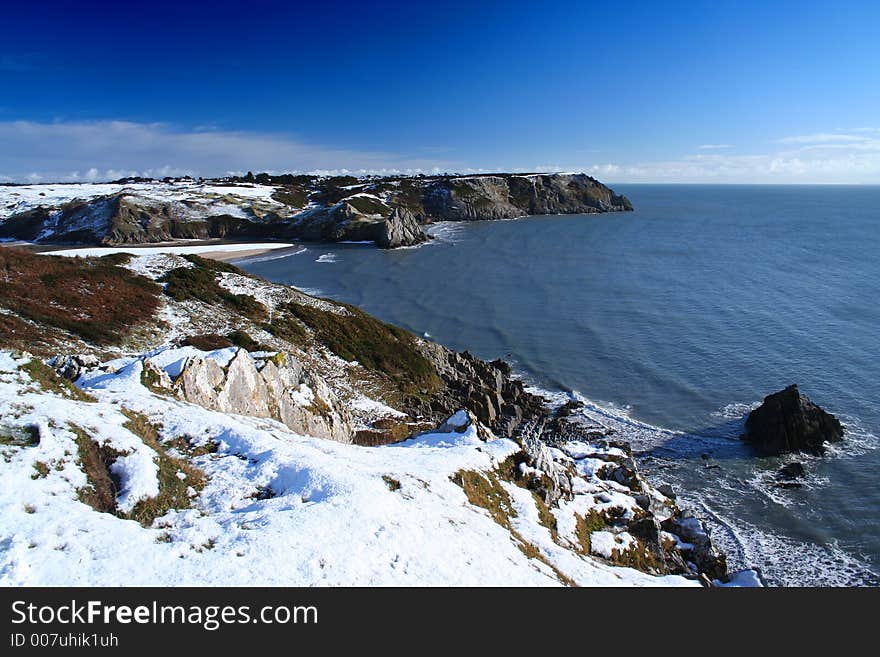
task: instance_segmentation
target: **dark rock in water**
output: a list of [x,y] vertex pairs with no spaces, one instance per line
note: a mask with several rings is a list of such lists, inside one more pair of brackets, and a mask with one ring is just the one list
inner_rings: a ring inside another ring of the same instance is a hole
[[792,480],[802,478],[806,476],[806,470],[802,463],[797,462],[793,462],[784,466],[778,471],[777,476],[778,479],[787,480]]
[[843,439],[843,427],[836,417],[824,411],[799,392],[796,385],[791,385],[783,390],[766,397],[760,407],[750,413],[746,422],[744,439],[754,445],[759,452],[766,455],[777,455],[798,452],[806,452],[816,455],[823,455],[826,449],[825,442],[837,442]]
[[677,496],[674,490],[670,484],[666,483],[657,486],[657,490],[666,497],[672,500],[675,500]]

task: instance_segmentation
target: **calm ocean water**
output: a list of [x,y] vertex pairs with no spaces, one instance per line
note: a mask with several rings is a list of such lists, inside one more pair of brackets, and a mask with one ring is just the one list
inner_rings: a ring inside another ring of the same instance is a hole
[[[587,216],[559,216],[433,226],[436,241],[423,247],[386,252],[364,245],[309,245],[297,255],[239,263],[263,277],[359,305],[377,316],[448,345],[486,358],[505,357],[536,387],[583,396],[590,416],[612,427],[642,452],[642,464],[654,482],[672,482],[683,501],[710,520],[713,537],[727,552],[734,566],[758,566],[772,584],[880,584],[880,305],[880,187],[616,185],[637,207],[634,213]],[[810,472],[803,489],[779,489],[772,475],[787,459],[757,459],[737,440],[746,412],[763,397],[795,381],[817,403],[840,416],[850,430],[846,442],[823,459],[801,458]]]

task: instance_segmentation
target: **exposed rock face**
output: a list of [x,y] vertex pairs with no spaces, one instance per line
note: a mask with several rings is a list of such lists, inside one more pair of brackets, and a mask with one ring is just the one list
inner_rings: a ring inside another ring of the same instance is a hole
[[280,421],[297,432],[340,442],[351,443],[353,435],[350,418],[330,388],[321,380],[304,371],[300,363],[287,354],[263,362],[255,361],[244,349],[240,349],[225,368],[211,358],[197,357],[190,359],[173,385],[186,400],[212,410],[251,416],[272,418]]
[[374,241],[380,248],[395,248],[403,246],[412,246],[426,241],[430,239],[421,228],[412,212],[407,209],[395,208],[387,219],[380,223]]
[[48,243],[135,244],[184,239],[230,238],[247,239],[296,239],[326,241],[373,241],[383,249],[415,245],[430,239],[420,226],[429,222],[496,219],[545,214],[578,214],[632,210],[630,202],[586,174],[498,174],[494,175],[374,178],[300,176],[295,178],[260,174],[261,186],[239,180],[183,186],[154,182],[120,190],[108,196],[104,187],[99,195],[46,206],[36,205],[4,217],[0,207],[0,236]]
[[783,390],[766,397],[760,407],[750,413],[745,424],[746,432],[744,438],[756,447],[759,452],[766,455],[777,455],[796,452],[806,452],[821,456],[826,450],[825,442],[837,442],[843,439],[843,427],[836,417],[824,411],[799,392],[796,385],[791,385]]
[[435,220],[485,220],[511,218],[527,215],[562,214],[584,214],[600,212],[633,210],[631,204],[625,197],[614,194],[610,189],[585,174],[553,174],[525,176],[485,176],[454,178],[434,183],[427,188],[424,206],[429,217]]
[[541,400],[525,391],[522,382],[513,378],[510,366],[502,360],[487,362],[473,356],[467,352],[457,353],[433,343],[425,343],[427,354],[447,388],[432,397],[429,407],[422,409],[422,415],[449,414],[462,407],[473,413],[478,420],[500,435],[511,435],[528,418],[543,413],[545,409]]

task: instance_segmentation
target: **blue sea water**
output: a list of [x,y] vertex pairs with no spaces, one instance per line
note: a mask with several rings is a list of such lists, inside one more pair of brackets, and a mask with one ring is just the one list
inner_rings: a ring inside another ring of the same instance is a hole
[[[431,228],[437,239],[422,247],[385,252],[366,245],[311,245],[295,255],[243,261],[241,266],[266,278],[358,305],[379,317],[454,348],[488,358],[505,357],[535,386],[587,399],[587,414],[632,442],[652,481],[673,483],[682,501],[709,520],[714,540],[727,551],[733,566],[758,566],[771,584],[880,584],[880,303],[880,187],[617,185],[633,202],[636,212],[599,215],[534,217],[507,221],[438,224]],[[848,439],[824,458],[801,458],[810,473],[802,489],[779,489],[772,474],[789,459],[758,459],[738,440],[745,414],[765,395],[792,383],[847,424]]]

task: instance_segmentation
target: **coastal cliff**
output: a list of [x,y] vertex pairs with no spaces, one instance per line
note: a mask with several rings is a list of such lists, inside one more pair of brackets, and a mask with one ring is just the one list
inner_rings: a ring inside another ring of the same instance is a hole
[[[729,578],[724,557],[714,547],[701,522],[676,505],[672,491],[661,492],[642,476],[629,448],[599,427],[589,431],[568,420],[577,403],[558,408],[525,388],[506,363],[458,353],[375,319],[359,309],[256,278],[232,266],[192,256],[114,254],[103,258],[65,258],[1,249],[0,274],[9,283],[0,290],[0,441],[5,458],[4,478],[12,483],[0,496],[4,526],[29,527],[27,514],[40,514],[22,563],[63,558],[38,536],[38,528],[77,517],[78,533],[67,538],[78,564],[107,584],[120,583],[119,565],[105,556],[108,535],[154,567],[137,571],[146,584],[165,581],[156,564],[200,564],[237,581],[277,583],[670,584],[724,583]],[[386,555],[390,544],[410,568],[374,568]],[[233,566],[243,553],[263,569],[244,572]],[[264,563],[263,555],[284,549],[285,565]],[[326,561],[319,572],[307,567],[316,554]],[[373,556],[352,561],[353,545]],[[369,539],[385,532],[388,543]]]
[[259,174],[211,181],[174,180],[164,181],[125,180],[103,185],[0,186],[0,237],[50,244],[71,243],[112,245],[158,243],[175,240],[230,239],[297,239],[313,241],[370,241],[383,248],[417,245],[430,239],[422,227],[432,222],[503,219],[531,215],[560,214],[586,214],[632,210],[630,202],[586,174],[503,174],[466,176],[368,177],[327,177]]

